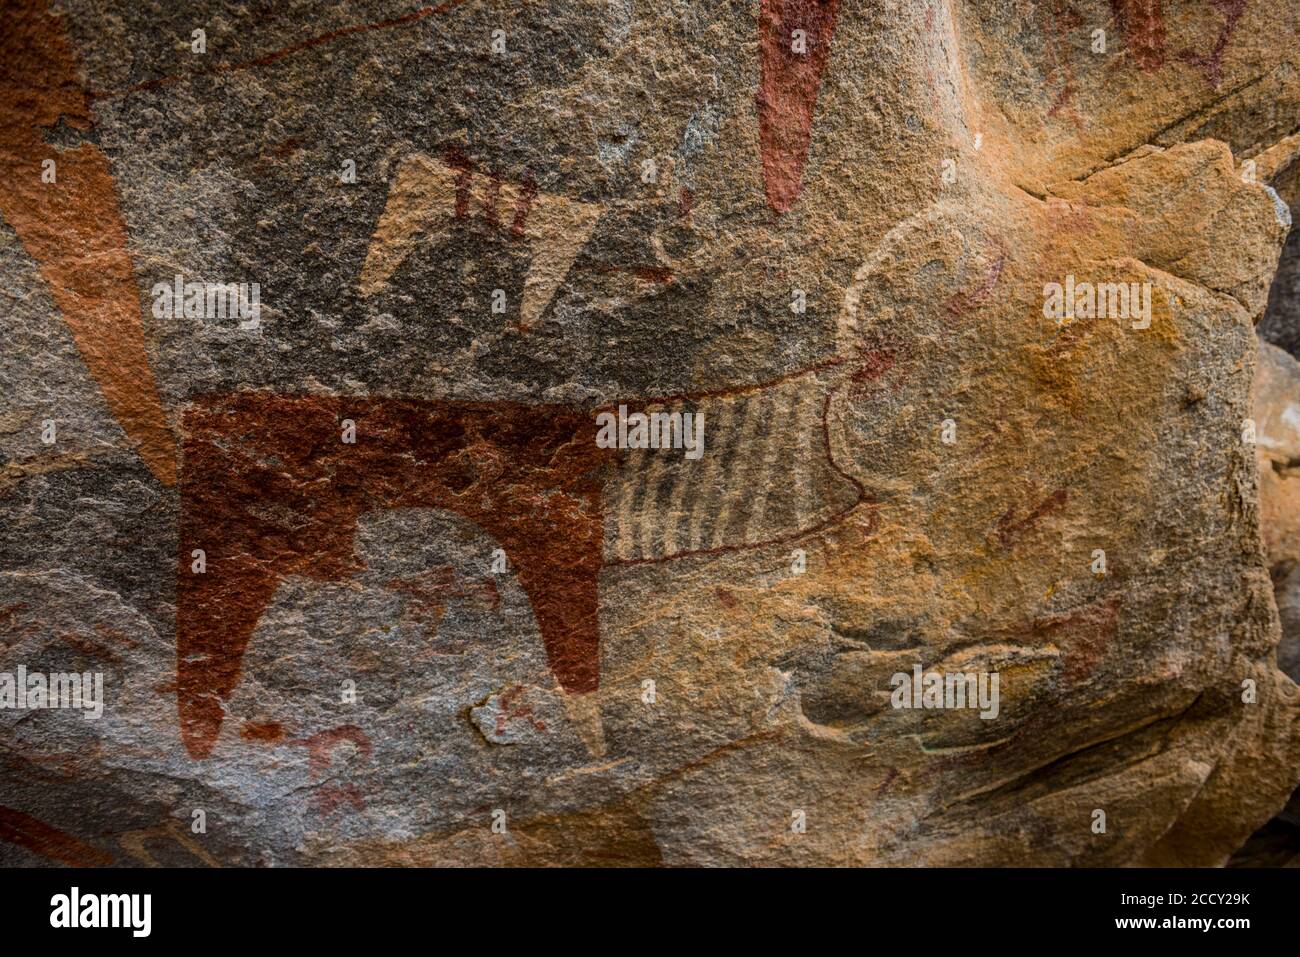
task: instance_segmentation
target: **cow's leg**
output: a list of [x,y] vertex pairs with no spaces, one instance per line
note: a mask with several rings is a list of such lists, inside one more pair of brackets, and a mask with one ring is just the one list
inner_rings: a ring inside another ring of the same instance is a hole
[[230,696],[238,682],[247,645],[257,624],[275,591],[281,577],[274,567],[245,552],[223,555],[220,540],[207,542],[207,568],[203,574],[192,573],[190,553],[182,542],[177,593],[177,681],[178,709],[182,738],[189,753],[196,758],[206,758],[216,743],[224,716],[223,701]]

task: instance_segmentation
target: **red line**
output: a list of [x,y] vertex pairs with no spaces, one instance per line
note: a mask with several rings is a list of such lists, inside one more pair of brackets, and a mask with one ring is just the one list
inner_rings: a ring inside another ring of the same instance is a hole
[[239,71],[272,64],[284,58],[352,34],[395,27],[447,12],[462,4],[466,0],[446,0],[436,6],[422,8],[395,18],[341,28],[291,45],[256,58],[231,64],[219,64],[208,69],[184,74],[175,74],[143,82],[121,91],[92,91],[87,94],[91,100],[117,98],[131,93],[157,89],[197,77]]
[[16,809],[0,806],[0,840],[23,847],[34,853],[72,867],[112,865],[113,858],[105,852],[89,845],[79,839]]

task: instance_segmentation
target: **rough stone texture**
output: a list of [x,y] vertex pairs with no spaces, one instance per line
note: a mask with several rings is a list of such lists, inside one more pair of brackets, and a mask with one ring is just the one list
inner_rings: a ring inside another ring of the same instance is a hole
[[[5,276],[0,383],[0,669],[103,671],[108,702],[98,722],[69,711],[0,711],[0,862],[209,864],[1221,864],[1287,801],[1300,776],[1300,691],[1277,666],[1278,616],[1261,529],[1290,527],[1288,506],[1262,503],[1255,449],[1244,437],[1253,402],[1256,333],[1291,220],[1300,95],[1292,54],[1300,4],[831,0],[647,4],[638,0],[248,5],[132,3],[8,3],[0,59],[0,275]],[[704,414],[705,454],[597,449],[595,415],[618,406]],[[890,676],[914,669],[1000,674],[1000,714],[891,707]],[[189,281],[260,283],[261,322],[158,316],[153,288],[180,273]],[[1045,317],[1044,286],[1067,281],[1150,283],[1151,319]]]
[[1279,347],[1293,356],[1300,355],[1300,230],[1293,230],[1288,237],[1270,293],[1268,305],[1264,316],[1259,322],[1257,331],[1262,339]]
[[1260,343],[1255,387],[1254,412],[1260,481],[1260,508],[1261,530],[1273,580],[1282,629],[1282,637],[1278,651],[1278,666],[1294,679],[1300,679],[1300,513],[1300,486],[1295,469],[1300,465],[1300,363],[1279,348],[1268,343]]

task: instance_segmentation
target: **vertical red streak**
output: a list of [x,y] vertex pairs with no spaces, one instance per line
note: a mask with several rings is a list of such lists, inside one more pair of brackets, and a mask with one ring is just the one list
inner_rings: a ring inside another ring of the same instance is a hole
[[1160,0],[1110,0],[1112,11],[1123,32],[1136,64],[1142,71],[1154,71],[1165,63],[1165,28]]
[[453,149],[447,153],[447,164],[458,170],[455,189],[455,218],[464,219],[469,213],[470,194],[473,175],[473,163],[458,150]]
[[692,191],[686,187],[682,187],[679,192],[678,205],[681,218],[689,220],[693,209],[694,201],[694,195]]
[[[839,0],[762,0],[759,26],[761,54],[760,88],[757,100],[758,105],[760,144],[766,198],[769,206],[779,214],[788,211],[799,196],[810,143],[814,110],[823,73],[827,62]],[[793,30],[806,32],[807,53],[799,54],[792,50]]]
[[530,174],[524,179],[514,218],[511,227],[511,235],[513,239],[522,239],[524,235],[525,224],[538,190],[536,182]]

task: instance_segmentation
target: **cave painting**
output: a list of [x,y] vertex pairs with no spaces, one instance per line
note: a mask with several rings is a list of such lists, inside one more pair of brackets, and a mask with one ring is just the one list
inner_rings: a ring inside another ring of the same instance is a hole
[[[1110,0],[1113,18],[1125,37],[1132,59],[1140,70],[1148,73],[1158,70],[1167,63],[1167,30],[1162,9],[1162,0]],[[1186,48],[1177,52],[1177,60],[1199,68],[1211,85],[1217,88],[1221,80],[1223,57],[1245,11],[1248,0],[1210,0],[1209,5],[1223,18],[1210,49],[1203,52]]]
[[1165,49],[1166,31],[1161,8],[1161,0],[1110,0],[1113,17],[1126,38],[1134,62],[1143,72],[1159,69],[1165,62]]
[[[301,396],[247,392],[198,400],[185,412],[177,607],[178,705],[183,739],[192,756],[207,756],[215,742],[224,716],[221,702],[235,690],[247,644],[279,581],[291,574],[321,580],[345,578],[357,571],[352,542],[360,514],[376,508],[446,508],[473,520],[500,544],[531,602],[551,668],[562,688],[569,692],[593,691],[598,681],[597,583],[603,528],[598,468],[611,460],[611,452],[594,446],[589,414],[558,406]],[[356,444],[342,442],[342,421],[356,423]],[[194,574],[191,554],[204,550],[206,570]]]
[[449,226],[452,221],[474,217],[529,246],[530,264],[523,290],[520,325],[525,331],[537,323],[599,219],[600,207],[554,194],[540,193],[530,180],[517,184],[477,172],[473,162],[454,151],[442,162],[420,154],[409,155],[399,164],[357,285],[363,295],[370,296],[381,290],[421,237]]
[[761,56],[758,112],[763,177],[767,203],[779,215],[792,208],[802,189],[802,177],[809,150],[816,103],[833,36],[839,0],[762,0],[759,18]]
[[[604,567],[646,564],[793,542],[840,523],[870,498],[864,487],[835,464],[827,418],[844,363],[833,360],[774,382],[691,398],[717,416],[716,445],[702,463],[653,452],[631,453],[596,446],[595,411],[568,406],[288,395],[254,391],[199,398],[185,411],[177,590],[178,707],[183,741],[193,757],[206,757],[214,747],[253,632],[283,578],[293,575],[321,581],[346,579],[361,570],[352,547],[360,515],[390,508],[441,508],[472,520],[499,545],[531,604],[552,673],[564,693],[587,694],[600,684],[599,576]],[[762,492],[731,505],[726,474],[734,452],[746,456],[765,477]],[[687,397],[636,402],[637,410],[672,408]],[[342,440],[347,421],[354,427],[355,443]],[[617,515],[607,523],[607,502],[616,503]],[[195,572],[195,551],[202,549],[202,572]],[[773,429],[760,441],[759,428],[770,421]],[[818,372],[840,372],[824,382]]]
[[[7,172],[0,179],[0,213],[36,263],[91,375],[100,387],[109,408],[150,470],[165,485],[173,485],[176,477],[176,447],[146,355],[139,290],[107,157],[94,143],[84,142],[73,148],[56,148],[45,143],[45,134],[61,122],[76,130],[88,131],[91,124],[87,96],[79,84],[76,65],[60,18],[48,14],[44,0],[24,0],[8,11],[0,39],[0,158]],[[48,168],[55,182],[44,181],[42,174]]]
[[[360,514],[381,508],[444,508],[472,520],[501,546],[531,604],[552,673],[566,694],[589,694],[599,683],[598,581],[602,568],[647,564],[795,542],[845,520],[871,498],[864,487],[835,463],[828,416],[837,390],[876,373],[838,356],[761,384],[627,402],[636,410],[700,408],[710,417],[705,462],[601,449],[594,442],[596,409],[554,405],[243,392],[193,398],[181,416],[182,462],[147,359],[139,290],[106,156],[92,143],[60,149],[44,145],[45,132],[62,122],[75,129],[90,128],[89,108],[62,25],[39,0],[30,0],[1,41],[0,100],[9,119],[0,129],[0,152],[16,172],[0,184],[0,210],[38,266],[110,410],[160,483],[181,485],[177,578],[177,703],[182,739],[192,757],[207,757],[219,737],[226,701],[238,684],[245,650],[280,581],[291,575],[318,580],[344,579],[359,570],[352,543]],[[382,289],[421,235],[472,215],[528,245],[532,260],[520,311],[524,329],[538,320],[598,221],[600,207],[478,172],[473,162],[454,152],[439,160],[415,154],[400,163],[357,283],[364,296]],[[764,0],[760,116],[765,186],[771,207],[783,213],[798,197],[817,92],[834,24],[835,1]],[[41,182],[40,157],[56,154],[58,186]],[[788,43],[794,29],[805,31],[808,55],[792,54]],[[758,491],[738,499],[725,493],[737,482],[758,484]],[[343,420],[356,423],[356,443],[341,441]]]

